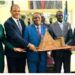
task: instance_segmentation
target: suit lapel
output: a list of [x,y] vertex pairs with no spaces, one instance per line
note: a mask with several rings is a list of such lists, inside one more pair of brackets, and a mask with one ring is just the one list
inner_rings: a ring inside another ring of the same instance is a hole
[[44,36],[45,32],[45,29],[43,25],[41,25],[41,36]]
[[17,25],[13,19],[11,17],[11,22],[12,22],[14,27],[15,27],[17,32],[22,35]]
[[67,23],[62,24],[64,25],[63,28],[63,35],[65,36],[66,35],[68,30],[68,26]]
[[37,30],[34,24],[33,23],[32,28],[34,30],[32,30],[35,34],[37,37]]
[[54,32],[57,37],[62,36],[62,31],[57,21],[52,27],[52,28]]
[[64,36],[65,37],[67,33],[68,29],[68,27],[67,23],[63,23],[63,32],[61,29],[57,21],[52,27],[52,28],[54,32],[57,37]]
[[[41,25],[41,36],[44,36],[45,31],[43,25]],[[32,26],[35,33],[38,38],[39,36],[37,34],[37,30],[34,24]]]

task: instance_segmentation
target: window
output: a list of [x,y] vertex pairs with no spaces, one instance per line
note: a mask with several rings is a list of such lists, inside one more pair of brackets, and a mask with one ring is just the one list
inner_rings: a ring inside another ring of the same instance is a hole
[[59,0],[53,1],[48,0],[50,1],[46,0],[48,1],[41,1],[43,0],[39,1],[30,1],[30,9],[62,9],[62,1],[57,1]]

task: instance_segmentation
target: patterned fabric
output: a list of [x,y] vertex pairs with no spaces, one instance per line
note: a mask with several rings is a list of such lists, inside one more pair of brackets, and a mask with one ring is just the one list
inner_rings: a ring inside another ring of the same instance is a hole
[[22,33],[22,28],[21,24],[19,20],[17,20],[17,24],[19,25],[17,25],[21,33]]
[[41,34],[39,26],[37,26],[37,28],[38,36],[41,37]]

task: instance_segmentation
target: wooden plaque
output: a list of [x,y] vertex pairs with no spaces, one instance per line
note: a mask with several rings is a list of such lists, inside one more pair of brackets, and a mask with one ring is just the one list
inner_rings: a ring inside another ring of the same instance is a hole
[[48,32],[47,30],[43,38],[42,39],[40,44],[38,48],[38,51],[47,51],[54,50],[67,49],[72,48],[70,46],[66,46],[64,42],[64,38],[62,37],[58,38],[60,39],[54,40]]

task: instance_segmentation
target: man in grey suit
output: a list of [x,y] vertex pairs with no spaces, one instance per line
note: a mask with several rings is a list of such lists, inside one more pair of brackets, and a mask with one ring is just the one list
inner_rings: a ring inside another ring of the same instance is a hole
[[[61,38],[59,37],[63,36],[65,40],[65,44],[67,44],[70,40],[72,37],[72,32],[71,25],[69,23],[65,22],[63,22],[63,15],[62,11],[57,11],[56,15],[57,21],[54,23],[53,23],[51,27],[52,31],[51,33],[53,34],[51,34],[54,39]],[[67,73],[71,72],[70,71],[70,65],[71,55],[71,51],[69,50],[58,50],[56,51],[52,51],[52,54],[51,54],[54,60],[55,64],[54,66],[54,70],[56,73],[60,73],[61,71],[61,67],[63,62],[64,70],[64,72]]]

